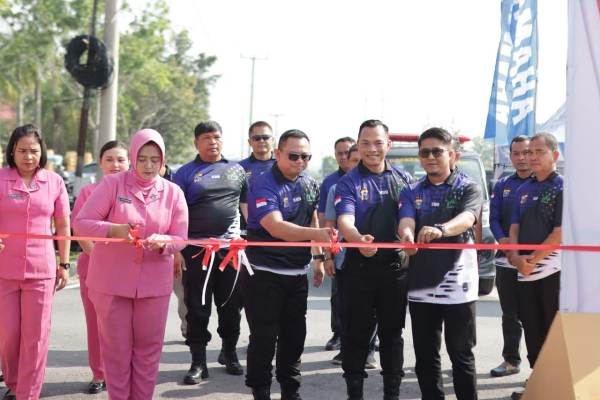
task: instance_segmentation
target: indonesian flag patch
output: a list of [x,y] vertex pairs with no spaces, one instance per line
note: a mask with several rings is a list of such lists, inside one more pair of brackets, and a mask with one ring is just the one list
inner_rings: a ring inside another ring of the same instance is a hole
[[259,208],[267,205],[267,200],[265,198],[261,198],[256,200],[256,207]]
[[334,205],[337,205],[341,200],[341,196],[339,195],[335,197],[334,201]]

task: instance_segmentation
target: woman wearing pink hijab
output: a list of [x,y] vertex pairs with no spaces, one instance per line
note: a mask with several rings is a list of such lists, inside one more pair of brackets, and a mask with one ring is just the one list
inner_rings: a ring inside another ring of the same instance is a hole
[[[125,400],[152,399],[163,342],[170,295],[172,290],[174,253],[182,249],[185,244],[176,242],[187,239],[188,211],[183,192],[178,187],[159,176],[159,171],[165,162],[164,142],[160,134],[152,129],[145,129],[136,133],[132,138],[129,157],[133,168],[127,171],[105,176],[90,196],[74,220],[74,229],[81,235],[129,239],[124,243],[110,243],[96,242],[91,253],[88,274],[86,281],[90,298],[96,310],[100,342],[108,393],[111,400]],[[141,243],[133,239],[142,239]]]

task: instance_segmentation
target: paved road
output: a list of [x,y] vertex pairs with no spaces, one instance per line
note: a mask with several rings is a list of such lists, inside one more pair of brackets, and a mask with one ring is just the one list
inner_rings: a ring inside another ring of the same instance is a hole
[[[48,399],[108,399],[106,393],[94,396],[82,394],[90,378],[85,343],[85,326],[78,285],[61,291],[56,297],[53,314],[53,325],[47,371],[42,396]],[[186,386],[179,383],[189,366],[190,356],[182,341],[176,309],[176,298],[172,296],[166,336],[155,395],[155,398],[174,399],[206,399],[215,400],[252,399],[248,389],[244,386],[242,377],[228,376],[222,367],[216,363],[220,342],[217,334],[207,352],[211,377],[197,386]],[[330,360],[335,353],[323,351],[323,345],[330,336],[329,321],[329,281],[322,288],[311,290],[308,308],[308,331],[305,350],[302,360],[303,383],[301,392],[304,399],[315,399],[340,400],[345,399],[345,385],[341,375],[341,368],[331,365]],[[500,324],[500,310],[496,293],[481,298],[477,305],[478,325],[476,355],[480,399],[507,399],[513,390],[521,384],[530,372],[527,367],[519,374],[504,378],[489,378],[489,370],[499,364],[502,342]],[[414,356],[410,331],[410,321],[408,318],[405,351],[407,373],[401,388],[401,399],[418,399],[420,394],[414,371]],[[380,370],[371,371],[365,383],[365,400],[382,399]],[[443,363],[444,381],[448,399],[454,399],[448,356],[443,352]],[[248,330],[245,320],[243,320],[239,354],[242,364],[245,365],[245,348],[248,342]],[[275,381],[273,388],[273,399],[279,399],[279,388]],[[210,330],[216,333],[216,319],[212,318]]]

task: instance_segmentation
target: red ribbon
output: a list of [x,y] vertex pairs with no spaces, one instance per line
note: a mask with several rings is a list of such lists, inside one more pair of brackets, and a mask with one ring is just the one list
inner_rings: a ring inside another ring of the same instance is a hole
[[330,235],[331,239],[331,254],[334,256],[338,254],[341,250],[341,248],[339,242],[339,234],[337,229],[332,229],[332,231]]
[[239,268],[239,251],[243,251],[247,246],[247,241],[243,239],[233,239],[229,242],[230,244],[229,250],[228,252],[222,261],[219,266],[219,270],[223,271],[231,260],[233,267],[236,272]]
[[129,224],[128,231],[129,234],[132,238],[132,243],[137,249],[143,248],[143,241],[139,236],[139,234],[138,227],[133,225]]
[[[204,253],[202,261],[202,267],[205,268],[207,267],[210,260],[212,254],[220,250],[220,243],[215,241],[209,241],[209,243],[204,245]],[[203,253],[201,252],[191,256],[192,260],[193,259]]]
[[[432,249],[465,249],[488,250],[554,250],[573,251],[600,252],[600,245],[555,245],[533,244],[475,244],[441,243],[415,244],[394,242],[392,243],[369,243],[343,242],[336,245],[341,248],[362,248],[371,247],[392,249],[403,248]],[[126,243],[131,241],[128,239],[85,236],[70,236],[50,235],[31,233],[23,233],[1,232],[0,239],[9,238],[56,240],[67,240],[88,241],[106,243]],[[332,246],[332,242],[258,242],[246,242],[245,246],[276,247],[328,247]],[[228,240],[220,240],[194,239],[182,240],[171,240],[167,243],[207,246],[216,243],[227,244]]]

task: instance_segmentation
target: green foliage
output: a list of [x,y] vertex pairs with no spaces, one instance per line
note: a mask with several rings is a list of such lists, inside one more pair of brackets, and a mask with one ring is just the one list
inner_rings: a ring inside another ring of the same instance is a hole
[[[217,58],[201,53],[192,55],[192,42],[187,31],[175,32],[170,24],[168,6],[166,0],[150,0],[121,36],[117,135],[125,141],[140,128],[154,128],[163,134],[167,147],[167,156],[171,163],[188,161],[193,154],[193,127],[202,119],[208,118],[209,90],[218,77],[208,73]],[[22,109],[21,123],[40,120],[49,146],[60,152],[75,150],[83,89],[70,77],[64,67],[65,44],[76,35],[88,32],[92,9],[92,1],[68,0],[0,0],[0,17],[8,28],[0,32],[0,100],[17,110]],[[91,131],[96,128],[98,92],[94,92],[91,104],[87,151],[91,150]],[[104,1],[99,1],[96,36],[102,37]],[[0,122],[2,140],[18,121]],[[41,116],[36,115],[36,101],[41,98]]]
[[321,171],[320,171],[323,179],[338,169],[338,165],[334,157],[332,156],[324,156],[322,159]]

